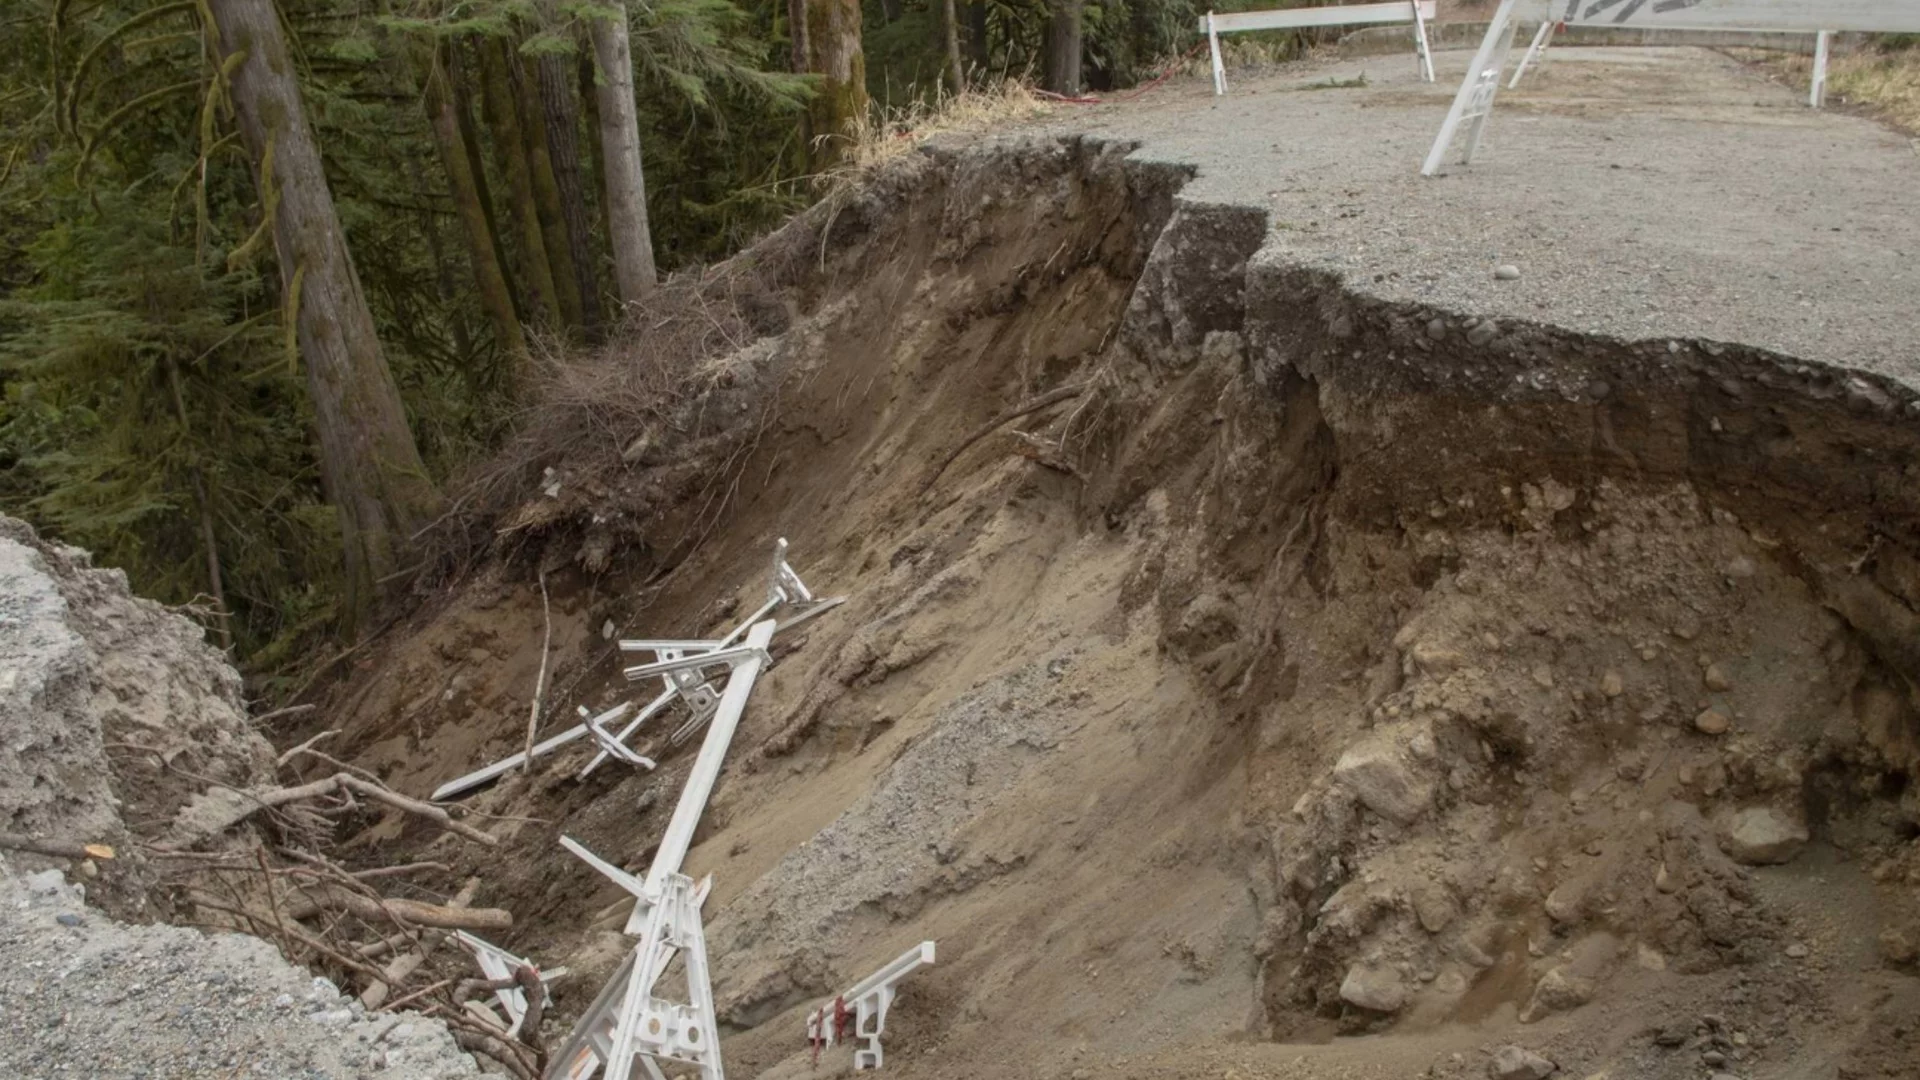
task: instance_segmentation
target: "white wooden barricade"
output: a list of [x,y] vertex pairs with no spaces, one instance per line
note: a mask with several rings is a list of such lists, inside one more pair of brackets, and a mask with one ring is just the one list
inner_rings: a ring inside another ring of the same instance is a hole
[[[628,749],[625,744],[640,726],[679,700],[686,702],[691,716],[671,735],[670,744],[679,746],[710,719],[720,696],[699,668],[721,666],[723,658],[709,662],[690,659],[696,654],[724,650],[734,645],[750,627],[776,611],[783,612],[775,632],[788,630],[840,605],[845,597],[817,599],[786,561],[788,542],[782,537],[775,546],[767,601],[723,639],[716,641],[652,640],[620,640],[622,651],[653,651],[670,671],[651,672],[662,664],[642,665],[627,669],[628,678],[642,678],[634,673],[658,674],[665,680],[665,689],[615,732],[607,727],[634,712],[634,704],[628,701],[592,717],[581,710],[582,722],[533,746],[532,757],[539,758],[585,735],[600,749],[578,775],[584,779],[611,757],[650,771],[656,763]],[[529,756],[523,751],[439,787],[430,796],[435,802],[462,794],[524,765]]]
[[854,1051],[854,1070],[878,1069],[884,1063],[880,1037],[884,1034],[886,1016],[897,993],[896,984],[917,969],[935,963],[936,943],[929,940],[921,943],[888,963],[809,1015],[807,1019],[807,1036],[816,1056],[821,1049],[833,1047],[843,1034],[843,1024],[852,1022],[851,1038],[866,1042]]
[[[777,625],[771,618],[753,623],[740,647],[727,647],[725,662],[732,670],[717,701],[709,728],[644,882],[603,860],[567,837],[563,845],[637,898],[626,931],[639,939],[626,961],[603,988],[549,1064],[546,1080],[582,1080],[603,1067],[605,1080],[630,1080],[637,1068],[652,1080],[663,1080],[660,1062],[692,1064],[701,1080],[725,1080],[718,1042],[701,907],[708,889],[680,871],[757,678],[769,662],[767,650]],[[659,984],[677,955],[686,964],[683,1000],[668,996]]]
[[1467,129],[1460,163],[1471,163],[1491,112],[1517,25],[1522,22],[1625,28],[1819,34],[1810,104],[1818,107],[1824,96],[1825,56],[1832,31],[1920,33],[1920,3],[1915,0],[1609,0],[1502,0],[1420,172],[1428,177],[1437,172],[1464,125]]
[[1413,26],[1416,56],[1423,78],[1430,82],[1435,79],[1425,24],[1436,16],[1437,0],[1402,0],[1394,2],[1228,13],[1209,12],[1199,20],[1198,29],[1208,36],[1216,97],[1226,93],[1226,81],[1218,39],[1218,34],[1258,30],[1295,29],[1352,25],[1374,25],[1408,23]]

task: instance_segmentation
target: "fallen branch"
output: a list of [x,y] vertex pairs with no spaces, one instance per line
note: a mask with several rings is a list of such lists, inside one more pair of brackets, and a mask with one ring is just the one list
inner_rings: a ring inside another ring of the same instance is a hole
[[530,772],[535,755],[533,751],[543,702],[552,630],[548,592],[545,581],[545,573],[543,569],[539,574],[539,583],[543,606],[543,618],[545,622],[545,634],[533,698],[530,708],[526,735],[524,772]]
[[314,746],[317,742],[339,733],[337,730],[324,730],[283,753],[277,758],[276,765],[283,767],[294,757]]
[[450,979],[444,979],[413,992],[386,1005],[386,1010],[390,1012],[396,1011],[435,992],[455,985],[456,980]]
[[403,875],[415,872],[431,870],[450,873],[452,868],[446,864],[435,862],[417,862],[407,864],[375,868],[351,872],[351,876],[362,880]]
[[254,805],[222,825],[220,829],[230,827],[259,809],[273,808],[304,800],[313,799],[343,791],[356,792],[409,813],[428,818],[447,830],[489,846],[497,846],[500,840],[491,834],[455,820],[441,807],[402,795],[381,784],[350,773],[344,772],[305,784],[261,792],[241,791]]
[[517,1043],[502,1039],[498,1031],[484,1029],[474,1020],[462,1013],[437,1006],[430,1011],[446,1023],[457,1044],[463,1049],[484,1054],[506,1067],[525,1080],[533,1080],[538,1074],[536,1070],[538,1060],[529,1049]]
[[[342,953],[332,946],[306,933],[298,926],[283,924],[276,926],[272,921],[244,908],[231,905],[201,891],[193,890],[188,895],[195,905],[242,919],[256,928],[256,934],[260,931],[284,934],[286,939],[296,942],[346,968],[377,978],[381,972],[365,963]],[[291,957],[291,950],[286,948],[283,940],[282,949]]]
[[[314,704],[297,704],[278,708],[251,718],[251,722],[257,725],[264,724],[270,721],[288,716],[299,715],[312,711],[318,707]],[[337,734],[337,732],[329,732],[325,734]]]
[[969,434],[960,444],[945,457],[922,486],[919,494],[923,496],[930,490],[949,466],[974,444],[1008,422],[1062,401],[1078,396],[1087,389],[1087,384],[1081,383],[1057,388],[1001,413]]
[[[361,995],[362,1004],[369,1008],[379,1007],[393,987],[409,976],[425,962],[427,952],[444,940],[445,933],[436,931],[422,935],[415,950],[396,955],[381,972],[381,977],[368,985]],[[467,879],[459,893],[448,903],[449,910],[463,910],[468,908],[477,892],[480,882],[477,877]],[[400,943],[396,942],[393,947],[398,948]]]
[[482,908],[456,908],[400,898],[373,899],[336,886],[318,885],[303,889],[299,898],[287,905],[287,914],[294,919],[308,918],[324,910],[343,911],[371,922],[393,922],[446,929],[473,930],[506,930],[512,927],[512,914],[505,909]]
[[530,964],[521,964],[514,972],[514,979],[523,993],[527,1005],[519,1028],[519,1039],[544,1058],[544,1050],[540,1028],[547,996],[547,991],[538,971]]
[[14,850],[53,857],[72,859],[93,859],[110,860],[116,856],[113,847],[100,844],[90,844],[33,837],[9,833],[0,833],[0,849]]

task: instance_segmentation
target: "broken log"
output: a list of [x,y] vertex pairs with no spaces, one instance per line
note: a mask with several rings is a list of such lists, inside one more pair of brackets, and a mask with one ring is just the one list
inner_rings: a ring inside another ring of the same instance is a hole
[[101,844],[85,844],[0,832],[0,849],[13,850],[54,857],[79,860],[90,859],[110,860],[115,857],[114,848]]
[[[436,931],[422,935],[417,950],[398,954],[382,969],[382,978],[371,982],[361,993],[360,999],[364,1007],[377,1008],[385,1001],[392,988],[412,974],[426,959],[426,951],[436,947],[447,935],[443,932]],[[458,894],[449,902],[448,909],[457,911],[468,909],[478,889],[479,881],[478,877],[467,880]]]
[[491,846],[499,845],[498,837],[452,818],[444,808],[402,795],[379,782],[344,771],[332,776],[298,785],[260,791],[225,787],[235,794],[214,798],[213,789],[203,792],[178,813],[167,846],[178,851],[220,833],[259,811],[342,792],[355,793],[430,820],[458,835]]
[[397,922],[427,927],[478,931],[511,929],[512,915],[505,909],[452,907],[399,898],[376,899],[335,886],[317,885],[306,888],[286,905],[285,916],[296,919],[308,918],[325,910],[346,912],[370,922],[387,923]]

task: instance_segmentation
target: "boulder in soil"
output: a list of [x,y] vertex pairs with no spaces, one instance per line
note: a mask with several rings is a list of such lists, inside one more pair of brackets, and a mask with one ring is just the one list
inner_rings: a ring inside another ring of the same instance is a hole
[[1725,853],[1737,862],[1748,865],[1776,865],[1788,863],[1796,856],[1809,839],[1807,828],[1796,818],[1769,807],[1750,807],[1736,812],[1721,830],[1720,841]]
[[1376,1013],[1395,1013],[1405,1004],[1407,993],[1405,986],[1399,975],[1390,969],[1355,963],[1349,970],[1340,988],[1340,998],[1350,1005]]
[[1432,805],[1433,785],[1417,773],[1400,739],[1389,733],[1383,732],[1343,753],[1334,766],[1333,775],[1336,782],[1374,813],[1400,824],[1408,824],[1420,817]]
[[1543,1080],[1557,1070],[1556,1064],[1547,1058],[1519,1046],[1507,1045],[1496,1051],[1489,1062],[1487,1072],[1490,1080]]

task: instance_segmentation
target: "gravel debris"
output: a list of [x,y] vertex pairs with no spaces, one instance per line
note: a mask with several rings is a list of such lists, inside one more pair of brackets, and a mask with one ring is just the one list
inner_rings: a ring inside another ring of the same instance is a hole
[[268,942],[243,934],[210,934],[168,925],[125,925],[83,907],[84,893],[52,869],[21,877],[0,864],[0,1028],[0,1076],[15,1080],[67,1077],[132,1080],[211,1077],[286,1080],[435,1080],[482,1075],[474,1059],[457,1047],[442,1023],[416,1015],[366,1011],[330,983],[288,963]]

